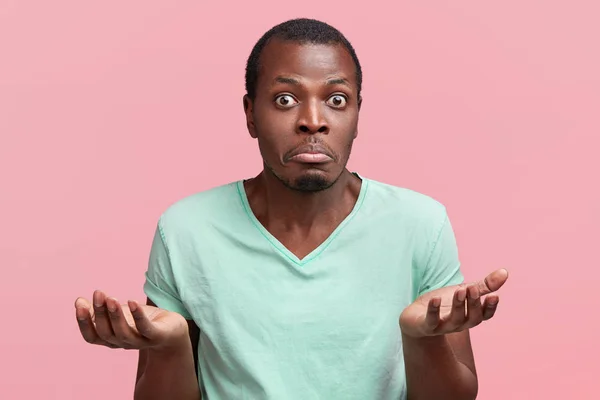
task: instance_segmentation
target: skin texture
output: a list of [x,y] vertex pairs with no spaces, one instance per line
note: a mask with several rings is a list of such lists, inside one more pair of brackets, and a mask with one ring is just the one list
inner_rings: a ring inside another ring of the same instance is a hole
[[[266,46],[261,57],[261,66],[255,98],[243,97],[243,103],[249,135],[257,140],[264,164],[262,172],[244,184],[252,210],[260,222],[284,245],[299,258],[303,258],[322,243],[350,213],[356,202],[363,182],[345,168],[358,132],[357,128],[361,99],[357,89],[354,64],[346,49],[338,45],[318,45],[279,41],[275,39]],[[440,289],[424,294],[399,315],[399,328],[402,332],[409,399],[474,399],[477,393],[477,376],[469,335],[470,329],[493,317],[499,301],[497,292],[508,279],[508,272],[501,268],[480,281]],[[200,399],[196,375],[199,329],[193,321],[186,321],[178,314],[159,309],[148,298],[146,307],[132,302],[119,306],[117,301],[98,291],[94,293],[94,306],[83,297],[76,300],[76,316],[83,338],[90,343],[109,347],[140,350],[136,383],[136,399]],[[319,163],[311,155],[300,159],[291,157],[302,148],[321,153]]]
[[491,273],[482,280],[438,289],[422,295],[404,310],[400,317],[409,400],[434,399],[475,399],[478,391],[478,379],[468,330],[494,317],[500,297],[495,292],[501,288],[508,278],[508,270],[500,269]]
[[[330,187],[345,171],[345,167],[350,155],[353,141],[357,136],[359,101],[356,85],[353,61],[348,52],[341,46],[317,45],[302,45],[274,40],[267,45],[261,58],[261,65],[255,99],[244,98],[244,109],[250,135],[257,139],[266,170],[289,188],[307,191],[316,191]],[[290,161],[289,156],[296,148],[308,144],[321,144],[332,158],[331,162],[320,164],[307,164]]]
[[[264,48],[255,99],[244,97],[244,108],[249,134],[257,140],[264,163],[264,170],[256,177],[246,182],[246,189],[250,205],[258,220],[293,253],[302,258],[324,241],[352,210],[360,192],[361,180],[346,169],[353,142],[358,134],[358,115],[361,102],[357,90],[354,61],[344,47],[336,45],[303,45],[273,40]],[[295,150],[308,145],[317,145],[332,158],[323,164],[296,162],[289,157]]]
[[134,393],[134,399],[152,400],[175,398],[185,400],[200,400],[200,393],[194,368],[195,364],[193,348],[197,346],[197,340],[192,342],[194,328],[179,314],[155,307],[150,301],[148,305],[141,305],[134,301],[129,301],[121,306],[116,298],[108,297],[104,292],[98,290],[93,293],[93,306],[86,298],[78,298],[75,303],[76,317],[81,334],[86,342],[115,349],[139,349],[138,371]]

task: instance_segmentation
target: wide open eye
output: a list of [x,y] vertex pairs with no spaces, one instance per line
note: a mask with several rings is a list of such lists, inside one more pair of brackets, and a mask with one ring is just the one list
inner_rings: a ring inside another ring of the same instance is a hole
[[288,94],[284,94],[276,97],[275,100],[276,105],[280,107],[287,108],[292,106],[298,103],[294,98],[294,97]]
[[347,98],[343,95],[339,94],[334,94],[336,95],[332,95],[327,101],[327,104],[335,108],[343,108],[346,106],[347,102]]

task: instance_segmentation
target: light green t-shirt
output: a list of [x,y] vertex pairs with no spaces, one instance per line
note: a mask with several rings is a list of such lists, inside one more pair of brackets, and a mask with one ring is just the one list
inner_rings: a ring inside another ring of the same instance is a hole
[[358,199],[352,211],[327,240],[302,260],[297,258],[263,227],[251,211],[242,180],[192,195],[173,204],[161,216],[153,243],[144,288],[146,295],[160,307],[193,319],[200,329],[198,356],[199,385],[205,400],[271,399],[276,400],[397,400],[406,398],[405,374],[399,317],[404,308],[423,292],[463,282],[454,234],[444,205],[420,193],[360,177],[363,181]]

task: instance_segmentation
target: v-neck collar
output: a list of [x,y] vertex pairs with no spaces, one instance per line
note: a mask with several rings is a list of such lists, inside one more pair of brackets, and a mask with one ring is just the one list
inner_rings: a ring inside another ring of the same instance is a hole
[[362,181],[359,195],[351,211],[329,236],[317,247],[304,257],[300,259],[286,247],[273,235],[265,228],[255,215],[251,209],[244,185],[244,180],[239,180],[236,185],[244,209],[248,217],[261,234],[270,242],[272,246],[294,263],[300,266],[305,265],[320,255],[332,242],[335,238],[354,217],[358,212],[364,200],[368,188],[369,180],[355,173]]

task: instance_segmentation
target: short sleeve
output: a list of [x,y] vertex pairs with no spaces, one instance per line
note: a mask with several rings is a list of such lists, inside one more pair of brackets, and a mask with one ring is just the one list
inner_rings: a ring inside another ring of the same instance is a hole
[[455,235],[450,221],[445,211],[443,221],[440,228],[437,231],[437,238],[433,243],[422,278],[418,294],[419,296],[427,292],[448,286],[456,285],[464,282],[464,278],[460,268],[460,262]]
[[181,300],[177,286],[174,272],[162,228],[159,220],[154,236],[150,252],[148,267],[145,275],[144,292],[150,300],[160,308],[181,314],[185,319],[192,319]]

